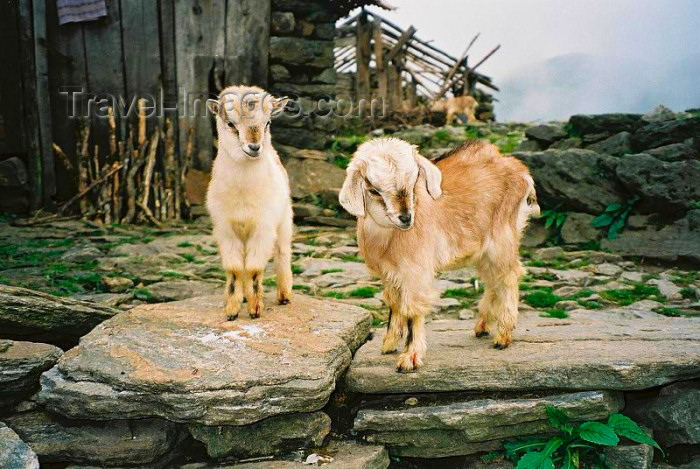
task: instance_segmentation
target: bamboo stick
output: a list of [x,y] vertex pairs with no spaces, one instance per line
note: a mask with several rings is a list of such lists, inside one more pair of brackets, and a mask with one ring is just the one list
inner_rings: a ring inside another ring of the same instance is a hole
[[90,183],[86,188],[79,192],[70,199],[59,209],[57,213],[57,218],[63,215],[67,209],[69,207],[78,200],[80,200],[93,189],[110,177],[119,170],[123,166],[119,163],[115,163],[115,165],[98,178]]
[[142,188],[141,203],[147,207],[149,200],[154,167],[155,166],[157,150],[160,137],[160,132],[158,127],[155,127],[153,135],[149,144],[149,149],[145,167],[144,170],[144,174],[142,182]]
[[66,169],[66,170],[71,171],[74,169],[72,164],[67,156],[60,146],[53,142],[52,147],[57,158]]

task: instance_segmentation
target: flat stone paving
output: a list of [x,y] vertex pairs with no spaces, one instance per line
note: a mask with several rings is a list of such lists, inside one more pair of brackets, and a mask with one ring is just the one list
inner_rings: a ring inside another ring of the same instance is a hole
[[[98,326],[81,340],[80,345],[67,352],[55,367],[42,376],[42,389],[36,398],[51,410],[69,417],[100,420],[162,417],[173,421],[218,425],[246,425],[274,415],[318,410],[324,406],[335,386],[337,377],[349,366],[352,352],[368,337],[371,321],[369,312],[361,308],[338,302],[294,294],[291,305],[267,307],[260,319],[251,319],[242,314],[234,321],[226,321],[222,295],[217,295],[164,304],[145,305],[120,314]],[[274,304],[274,296],[265,297],[268,305]]]
[[451,320],[437,320],[427,324],[428,350],[424,366],[417,372],[406,374],[397,373],[395,367],[396,355],[380,355],[380,345],[384,333],[378,334],[358,350],[345,378],[348,391],[371,394],[458,391],[514,391],[555,389],[564,390],[640,390],[675,381],[700,377],[700,320],[692,318],[669,318],[656,315],[653,319],[640,317],[631,310],[619,312],[571,311],[568,319],[541,318],[533,314],[524,314],[516,330],[514,344],[504,351],[494,350],[490,338],[474,338],[470,322]]

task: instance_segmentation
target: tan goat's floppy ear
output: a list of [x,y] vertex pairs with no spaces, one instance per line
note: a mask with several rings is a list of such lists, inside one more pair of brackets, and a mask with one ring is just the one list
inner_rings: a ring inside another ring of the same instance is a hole
[[417,149],[414,149],[414,156],[418,164],[420,173],[422,174],[426,182],[426,189],[433,199],[438,199],[442,193],[441,187],[442,175],[439,169],[431,162],[420,154]]
[[346,170],[347,174],[339,195],[339,201],[343,208],[351,214],[357,217],[361,217],[365,216],[364,197],[364,192],[362,182],[362,175],[358,164],[352,161]]
[[289,100],[289,97],[282,97],[280,98],[276,98],[271,101],[271,116],[276,116],[284,110],[286,105]]
[[220,104],[218,100],[210,99],[209,98],[206,102],[207,109],[215,116],[219,114],[219,112]]

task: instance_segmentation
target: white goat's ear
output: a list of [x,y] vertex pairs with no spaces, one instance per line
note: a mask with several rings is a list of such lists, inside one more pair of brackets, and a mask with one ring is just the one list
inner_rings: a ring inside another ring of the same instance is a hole
[[431,162],[420,154],[417,149],[414,149],[414,156],[419,167],[419,170],[426,182],[426,189],[433,199],[438,199],[442,193],[441,187],[442,175],[439,169]]
[[271,103],[271,116],[275,116],[282,112],[285,108],[286,105],[290,98],[286,97],[280,97],[282,98],[277,98],[272,100]]
[[347,212],[357,217],[361,217],[365,216],[364,197],[364,192],[362,182],[362,175],[358,164],[351,162],[346,171],[347,174],[339,195],[339,202]]
[[218,100],[210,99],[208,99],[206,103],[207,109],[215,116],[219,114],[220,104]]

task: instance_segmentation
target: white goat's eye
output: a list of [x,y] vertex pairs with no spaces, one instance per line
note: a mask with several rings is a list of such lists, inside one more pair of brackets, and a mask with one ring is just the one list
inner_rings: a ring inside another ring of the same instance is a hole
[[371,188],[367,190],[369,193],[375,196],[379,196],[381,195],[379,191],[373,188]]
[[227,124],[229,128],[234,128],[234,124],[233,123],[229,121]]
[[268,121],[266,124],[266,128],[269,128],[271,124],[271,121]]

